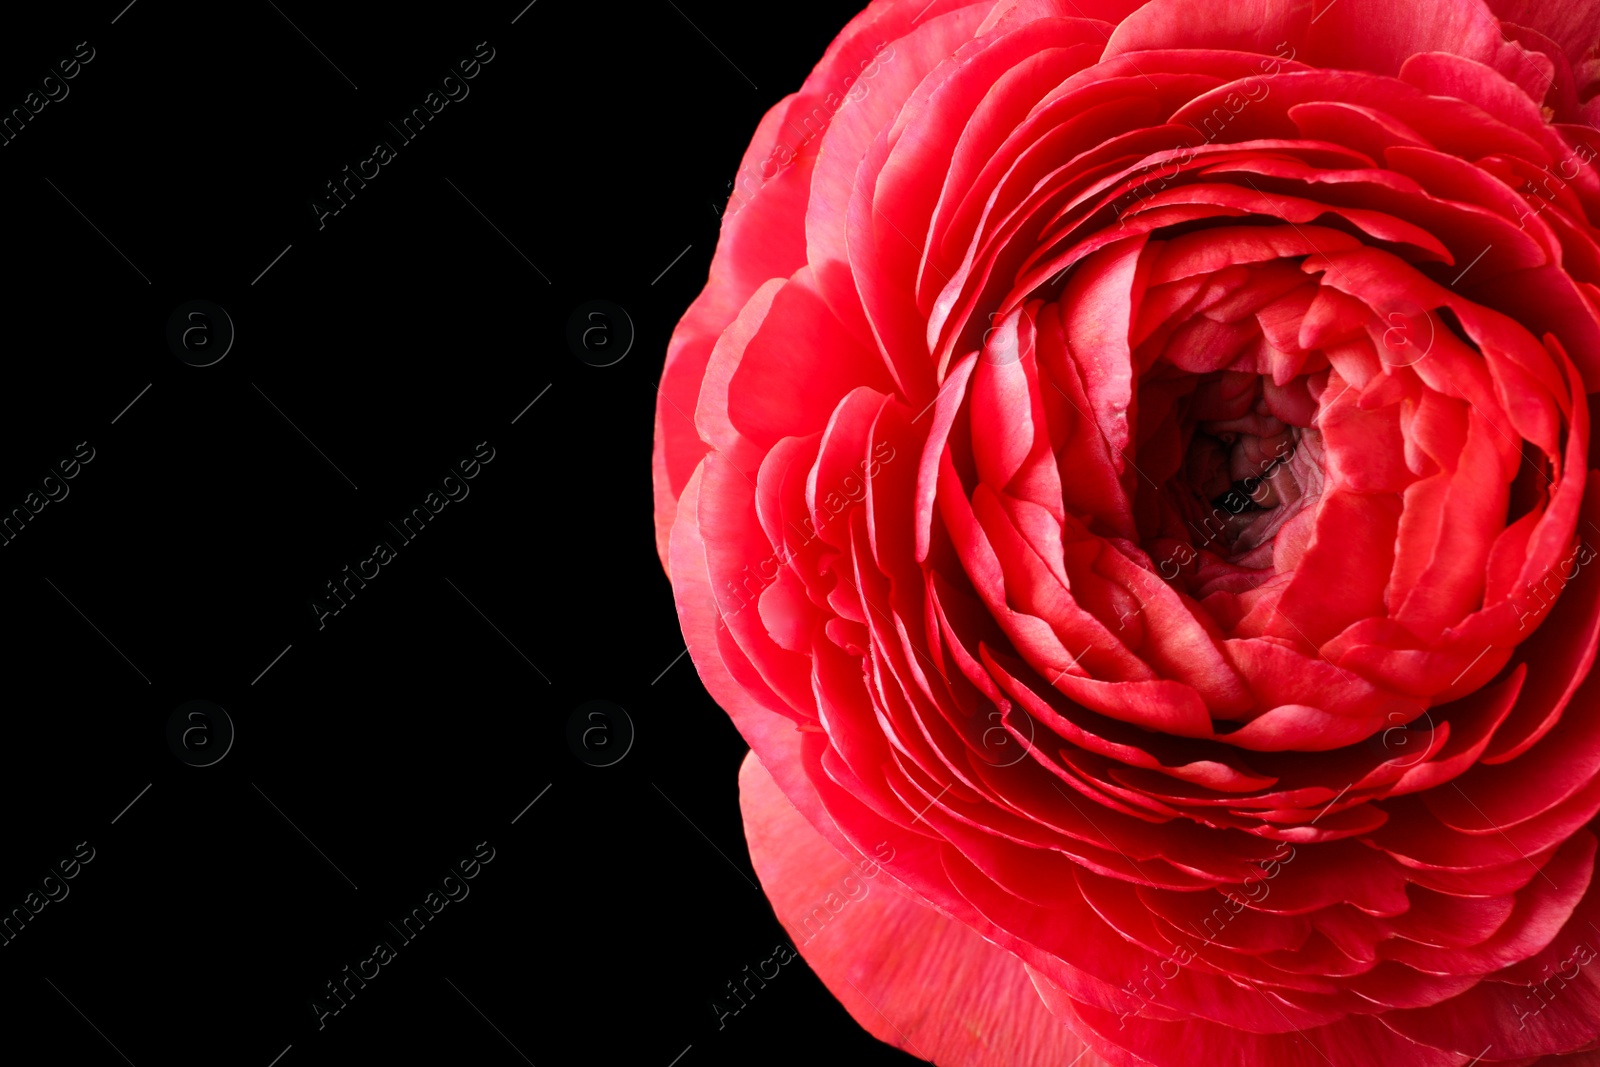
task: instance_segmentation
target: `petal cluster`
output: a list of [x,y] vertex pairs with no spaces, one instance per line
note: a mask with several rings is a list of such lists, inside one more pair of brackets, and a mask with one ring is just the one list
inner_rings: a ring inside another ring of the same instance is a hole
[[[696,669],[754,749],[743,787],[753,855],[774,902],[802,900],[782,884],[889,848],[894,900],[852,936],[800,949],[850,1008],[886,1039],[943,1064],[1053,1062],[1078,1039],[1111,1064],[1524,1064],[1600,1044],[1600,889],[1592,889],[1600,793],[1600,713],[1588,678],[1600,630],[1600,486],[1591,478],[1589,390],[1600,389],[1600,134],[1589,127],[1600,19],[1590,5],[1332,3],[1075,0],[882,0],[847,26],[802,89],[763,119],[736,181],[708,285],[674,332],[659,395],[655,463],[657,536]],[[895,953],[921,951],[927,968],[882,969]],[[963,988],[978,973],[998,991],[988,1002]],[[892,930],[917,930],[918,947],[886,947]]]

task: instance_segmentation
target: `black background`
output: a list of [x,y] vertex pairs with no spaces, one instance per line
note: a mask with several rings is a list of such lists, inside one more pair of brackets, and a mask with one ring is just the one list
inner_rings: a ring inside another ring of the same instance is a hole
[[[96,856],[0,953],[7,1044],[75,1064],[318,1064],[338,1062],[740,1064],[754,1062],[912,1063],[859,1028],[803,965],[793,965],[720,1030],[710,1002],[787,937],[750,879],[736,780],[746,745],[697,680],[654,547],[649,463],[655,390],[671,328],[704,283],[730,181],[761,113],[798,85],[858,5],[823,2],[766,11],[708,0],[321,6],[288,0],[111,2],[57,6],[0,34],[0,112],[10,112],[85,40],[95,56],[0,154],[7,347],[0,424],[0,514],[21,506],[59,459],[87,440],[95,458],[0,551],[6,663],[3,913],[85,840]],[[320,1029],[309,1002],[352,967],[481,840],[496,851],[469,889]],[[321,629],[310,603],[372,546],[483,440],[495,459]],[[169,315],[193,298],[225,307],[237,333],[226,359],[202,369],[180,361],[165,340]],[[238,733],[224,760],[203,768],[181,763],[165,739],[169,715],[193,698],[223,706]],[[628,356],[608,368],[585,365],[565,340],[573,309],[596,298],[624,307],[637,332]],[[566,741],[572,711],[595,698],[626,708],[637,736],[621,763],[585,765]],[[410,145],[388,130],[482,42],[495,57]],[[320,227],[310,203],[384,139],[397,157]]]

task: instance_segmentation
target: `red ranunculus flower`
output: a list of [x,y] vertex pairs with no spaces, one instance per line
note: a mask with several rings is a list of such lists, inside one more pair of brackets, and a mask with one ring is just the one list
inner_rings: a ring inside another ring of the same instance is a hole
[[1600,626],[1600,503],[1590,471],[1590,390],[1600,390],[1600,133],[1600,5],[1590,0],[881,0],[845,28],[801,90],[767,113],[736,177],[708,284],[673,334],[660,392],[654,460],[658,541],[698,673],[754,749],[740,780],[755,869],[804,957],[867,1030],[939,1065],[1059,1064],[1176,1065],[1520,1065],[1600,1048],[1600,887],[1594,884],[1600,785],[1600,691],[1589,677]]

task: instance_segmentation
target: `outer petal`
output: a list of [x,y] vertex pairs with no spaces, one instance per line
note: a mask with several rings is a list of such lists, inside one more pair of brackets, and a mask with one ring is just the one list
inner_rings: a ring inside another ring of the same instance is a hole
[[805,222],[812,177],[822,140],[816,133],[814,115],[828,115],[829,99],[873,54],[881,40],[896,40],[915,22],[964,5],[962,0],[876,0],[840,33],[799,91],[776,103],[763,118],[736,171],[706,286],[673,331],[658,392],[653,463],[657,551],[670,574],[668,542],[678,499],[706,448],[692,426],[695,406],[713,344],[759,286],[773,278],[786,278],[806,263]]
[[753,864],[774,910],[805,960],[857,1021],[874,1036],[943,1067],[1017,1067],[1106,1067],[1104,1063],[1048,1011],[1020,961],[965,926],[903,896],[872,876],[879,872],[873,858],[847,860],[814,829],[784,795],[752,751],[740,771],[741,806]]

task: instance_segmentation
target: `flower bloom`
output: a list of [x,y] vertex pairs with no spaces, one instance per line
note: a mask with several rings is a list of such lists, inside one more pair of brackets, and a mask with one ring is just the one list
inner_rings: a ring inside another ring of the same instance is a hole
[[[697,671],[752,747],[740,779],[748,840],[763,886],[809,964],[869,1031],[939,1065],[1068,1064],[1190,1065],[1523,1065],[1600,1048],[1600,887],[1593,886],[1600,783],[1600,708],[1588,677],[1600,631],[1600,502],[1590,476],[1590,392],[1600,390],[1599,6],[1589,0],[1239,0],[878,0],[843,30],[805,84],[763,119],[734,182],[708,284],[673,333],[661,386],[654,463],[658,544]],[[827,890],[875,856],[880,892],[846,902]]]

